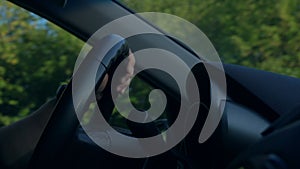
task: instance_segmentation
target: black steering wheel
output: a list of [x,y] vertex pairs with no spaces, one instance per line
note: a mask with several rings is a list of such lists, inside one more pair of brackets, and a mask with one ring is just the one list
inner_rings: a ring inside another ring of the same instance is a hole
[[[58,155],[62,153],[65,147],[73,138],[79,125],[78,116],[79,115],[74,112],[78,105],[74,105],[73,96],[73,91],[80,92],[87,92],[80,86],[76,86],[76,90],[72,84],[74,78],[78,77],[84,81],[84,77],[90,74],[90,68],[95,64],[99,65],[96,75],[94,89],[98,89],[106,74],[111,75],[122,60],[128,56],[129,52],[129,48],[125,40],[121,37],[117,35],[109,35],[99,40],[95,39],[92,44],[93,48],[88,53],[86,57],[80,65],[75,73],[58,100],[48,123],[43,133],[35,150],[29,165],[29,169],[52,168],[56,162]],[[196,79],[202,86],[201,90],[202,96],[210,96],[210,82],[207,73],[202,64],[198,63],[193,69],[194,73],[202,77]],[[202,126],[206,117],[207,109],[201,105],[199,111],[203,111],[204,113],[199,112],[195,126]],[[192,145],[198,145],[199,128],[195,128],[191,130],[188,140],[193,140]],[[193,168],[192,161],[181,155],[180,153],[171,151],[171,155],[185,162],[187,167]],[[103,46],[110,46],[109,50],[101,60],[100,60],[98,55],[101,50],[103,51]],[[134,129],[143,129],[139,125],[138,127],[129,124],[130,130],[134,131],[136,135],[140,132]],[[143,134],[150,128],[149,132],[157,132],[152,130],[155,126],[151,125],[144,130],[140,131]],[[202,102],[209,104],[210,97],[203,99],[202,97]],[[90,95],[96,90],[91,90],[84,95]],[[114,46],[106,45],[112,42],[118,42],[113,45]],[[104,117],[108,117],[109,115],[102,114]],[[88,100],[82,100],[83,104]],[[105,90],[104,93],[109,92],[109,90]],[[110,107],[108,105],[99,107]],[[102,102],[99,104],[107,104]],[[199,150],[195,150],[196,153]]]
[[[125,40],[121,37],[117,35],[109,35],[105,37],[98,40],[93,41],[92,48],[89,52],[86,57],[82,62],[69,83],[59,98],[46,127],[40,139],[29,164],[29,169],[51,168],[52,164],[54,163],[57,156],[61,151],[68,143],[72,138],[79,124],[79,122],[75,112],[74,103],[72,97],[72,91],[74,91],[74,86],[72,86],[72,82],[75,76],[80,76],[84,77],[88,75],[88,69],[91,65],[95,64],[99,65],[95,81],[95,90],[99,87],[106,74],[109,74],[114,71],[114,70],[121,61],[128,56],[129,52],[129,48]],[[112,46],[110,46],[109,51],[105,54],[100,63],[98,54],[99,50],[103,50],[103,46],[108,46],[112,44],[115,44]]]

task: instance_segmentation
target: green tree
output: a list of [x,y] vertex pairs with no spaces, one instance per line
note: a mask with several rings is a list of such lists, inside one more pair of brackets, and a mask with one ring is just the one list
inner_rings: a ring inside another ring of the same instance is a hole
[[16,6],[6,1],[1,1],[0,4],[0,76],[0,125],[7,125],[21,118],[26,116],[31,112],[36,109],[49,98],[54,96],[56,90],[61,83],[67,80],[72,74],[75,61],[83,44],[82,42],[59,28],[43,19]]
[[138,12],[163,12],[173,14],[186,19],[200,28],[209,38],[217,49],[222,60],[226,63],[232,63],[284,74],[296,77],[300,77],[300,10],[299,11],[300,1],[296,0],[264,0],[262,1],[248,0],[241,1],[237,0],[188,0],[184,1],[166,0],[158,0],[154,1],[150,0],[122,0],[122,2]]

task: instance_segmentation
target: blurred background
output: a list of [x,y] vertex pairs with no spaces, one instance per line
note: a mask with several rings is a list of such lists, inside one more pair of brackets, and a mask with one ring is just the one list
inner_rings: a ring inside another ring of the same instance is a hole
[[[176,15],[190,21],[202,30],[212,42],[224,63],[236,64],[300,78],[300,0],[263,0],[259,1],[253,0],[177,0],[123,0],[119,2],[136,12],[162,12]],[[55,96],[55,92],[59,85],[68,81],[72,74],[75,61],[84,42],[45,20],[6,1],[0,1],[0,127],[10,124],[27,116],[50,98]]]

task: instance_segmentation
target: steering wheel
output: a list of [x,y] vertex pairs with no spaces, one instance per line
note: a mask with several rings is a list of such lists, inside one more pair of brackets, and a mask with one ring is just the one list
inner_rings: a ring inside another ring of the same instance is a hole
[[[85,94],[92,95],[86,91],[82,91],[82,86],[76,86],[75,90],[72,85],[72,81],[77,77],[82,77],[84,81],[84,79],[89,73],[89,68],[94,66],[98,66],[98,69],[95,80],[94,88],[97,89],[100,85],[106,74],[110,74],[117,66],[122,60],[128,56],[129,52],[129,48],[125,40],[121,37],[117,35],[109,35],[99,40],[95,40],[92,45],[93,47],[89,52],[78,68],[73,77],[58,100],[46,127],[39,141],[29,164],[29,168],[34,169],[47,168],[51,168],[52,165],[58,154],[60,154],[64,146],[68,144],[72,138],[79,124],[78,119],[76,115],[74,106],[79,106],[74,104],[72,97],[72,91],[76,90],[80,91]],[[104,51],[108,51],[100,61],[98,54]],[[86,99],[81,101],[85,103]]]
[[[73,77],[58,100],[48,123],[43,133],[35,150],[29,165],[29,168],[34,169],[46,168],[51,168],[57,159],[57,155],[62,153],[65,147],[72,139],[79,125],[78,116],[75,112],[78,107],[85,107],[84,103],[88,102],[88,97],[83,97],[87,99],[74,103],[73,96],[75,90],[75,94],[88,96],[95,92],[90,88],[98,89],[106,74],[111,75],[122,60],[128,56],[129,52],[129,48],[125,40],[121,37],[117,35],[110,35],[98,40],[96,38],[92,45],[93,47],[88,53],[86,57],[82,62],[73,76]],[[203,69],[203,65],[198,64],[195,68],[195,74],[201,75],[202,78],[197,80],[201,81],[202,87],[200,91],[209,97],[210,85],[203,82],[209,83],[207,75]],[[95,79],[95,84],[87,84],[86,76],[91,74],[92,69],[96,67],[97,71]],[[197,141],[198,131],[191,130],[191,139]],[[84,84],[77,86],[73,86],[72,83],[78,77]],[[198,124],[195,125],[199,126],[204,123],[205,117],[199,116]],[[174,153],[171,155],[177,156],[177,158],[185,158],[178,154]],[[101,53],[105,56],[101,59],[99,59],[99,53]],[[134,130],[140,127],[131,126]],[[206,98],[205,101],[209,102],[210,98]],[[107,52],[102,52],[107,50],[104,48],[108,48]],[[103,114],[104,118],[108,116]],[[189,161],[187,166],[191,165]],[[77,103],[83,103],[82,105]],[[204,113],[200,114],[204,116]],[[145,133],[145,130],[141,131]],[[206,111],[206,109],[202,111]]]

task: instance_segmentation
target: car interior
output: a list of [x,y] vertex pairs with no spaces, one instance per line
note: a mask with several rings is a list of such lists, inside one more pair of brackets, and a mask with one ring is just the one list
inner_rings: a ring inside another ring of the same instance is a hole
[[[206,120],[211,102],[211,84],[218,82],[210,80],[205,66],[211,65],[180,42],[166,36],[151,34],[144,34],[131,37],[126,40],[133,52],[148,48],[162,48],[177,54],[183,62],[195,63],[192,70],[197,82],[201,96],[198,115],[195,123],[191,130],[184,139],[173,148],[160,155],[144,158],[129,158],[113,154],[103,149],[92,141],[81,126],[86,125],[93,119],[93,114],[82,115],[89,120],[84,124],[80,124],[75,113],[72,97],[72,82],[62,88],[50,119],[32,155],[28,155],[28,164],[20,168],[39,169],[44,168],[86,168],[90,169],[107,168],[130,168],[134,169],[167,168],[207,169],[218,168],[238,169],[243,168],[258,168],[275,169],[300,168],[300,164],[298,160],[300,147],[300,120],[300,79],[246,67],[230,64],[223,64],[227,86],[226,90],[227,98],[221,101],[225,108],[220,123],[211,137],[204,143],[198,143],[199,135]],[[56,24],[82,40],[87,41],[99,28],[116,19],[134,13],[119,1],[98,0],[8,0],[13,3],[34,13]],[[167,102],[165,112],[156,120],[146,125],[132,122],[123,117],[118,116],[111,99],[109,92],[104,92],[102,97],[107,99],[103,99],[96,104],[105,114],[106,120],[114,129],[123,134],[136,138],[153,136],[167,129],[176,119],[180,105],[180,91],[173,78],[165,72],[153,69],[141,72],[133,78],[132,83],[141,83],[140,88],[129,88],[138,95],[144,95],[146,101],[150,91],[154,89],[160,89],[166,94]],[[149,108],[149,102],[142,100],[134,106],[141,110]],[[105,72],[109,71],[109,65],[105,71],[99,68],[97,75],[101,81]],[[112,50],[112,57],[116,56],[119,48]],[[106,137],[99,131],[93,131],[101,137]],[[139,93],[141,89],[147,89],[148,93]],[[13,165],[2,168],[19,168]],[[169,63],[178,66],[171,59]],[[150,27],[155,27],[143,20]]]

